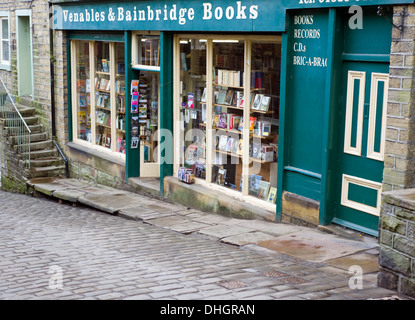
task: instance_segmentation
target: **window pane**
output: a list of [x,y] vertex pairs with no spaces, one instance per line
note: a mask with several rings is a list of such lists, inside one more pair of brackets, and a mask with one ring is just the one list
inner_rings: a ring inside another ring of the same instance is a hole
[[232,40],[213,40],[213,70],[214,78],[213,95],[212,99],[213,103],[212,109],[214,133],[212,137],[214,152],[212,168],[212,182],[230,188],[241,191],[242,189],[242,162],[243,100],[244,50],[244,41]]
[[160,66],[160,36],[139,35],[137,36],[138,54],[138,64],[149,66]]
[[77,132],[77,138],[91,142],[91,114],[90,95],[90,91],[91,85],[90,81],[89,54],[89,42],[85,41],[78,41],[77,45],[76,60],[76,87],[77,95],[76,97],[78,129]]
[[158,155],[156,151],[158,143],[157,131],[158,129],[158,117],[159,95],[159,72],[152,72],[140,71],[138,88],[139,96],[139,111],[138,116],[141,130],[140,135],[145,136],[143,143],[144,153],[144,162],[158,162]]
[[[250,147],[249,194],[260,199],[267,201],[276,190],[278,137],[279,101],[280,56],[281,48],[279,44],[271,42],[252,42],[251,71],[251,83],[252,101],[250,111]],[[274,197],[268,201],[273,202]]]
[[5,61],[10,61],[9,50],[9,41],[2,41],[2,60]]
[[112,61],[110,61],[110,44],[107,42],[95,42],[95,68],[96,72],[95,77],[95,101],[96,111],[95,109],[96,117],[96,129],[95,144],[111,149],[112,138],[111,135],[111,105],[110,86],[111,88],[110,70]]
[[1,20],[2,24],[2,39],[5,40],[9,39],[8,32],[9,32],[8,29],[8,19],[3,19]]
[[181,157],[180,166],[189,168],[196,177],[205,179],[206,171],[206,141],[205,136],[207,119],[206,118],[206,41],[202,41],[197,39],[180,39],[180,77],[182,85],[181,99],[180,118],[182,122],[181,128],[183,131],[183,139],[180,143],[182,152]]
[[116,79],[115,78],[116,102],[116,151],[125,154],[126,150],[125,119],[125,70],[124,47],[124,43],[115,43]]

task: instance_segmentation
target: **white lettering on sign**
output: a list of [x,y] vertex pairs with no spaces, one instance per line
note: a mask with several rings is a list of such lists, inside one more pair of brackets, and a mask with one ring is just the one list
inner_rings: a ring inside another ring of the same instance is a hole
[[137,6],[127,8],[119,6],[115,8],[111,7],[105,10],[99,11],[96,9],[83,9],[75,12],[76,8],[66,9],[62,11],[62,16],[63,22],[77,23],[90,22],[124,22],[147,21],[176,21],[181,25],[185,25],[188,21],[192,21],[196,19],[209,20],[254,20],[258,19],[259,13],[259,5],[253,5],[247,6],[241,1],[235,1],[233,4],[226,7],[216,6],[209,2],[203,2],[200,8],[203,13],[201,17],[196,17],[196,12],[194,8],[179,8],[177,4],[168,5],[166,4],[160,8],[156,8],[150,5],[143,7],[137,8]]
[[308,41],[307,45],[301,40],[306,39],[312,39],[311,41],[314,41],[314,39],[320,39],[321,33],[320,29],[316,28],[313,28],[314,22],[314,15],[295,15],[293,18],[293,23],[295,27],[293,29],[293,36],[294,40],[293,49],[295,55],[293,55],[293,65],[298,66],[323,67],[327,67],[327,58],[323,57],[317,57],[315,56],[311,57],[307,55],[307,51],[310,47],[310,41]]

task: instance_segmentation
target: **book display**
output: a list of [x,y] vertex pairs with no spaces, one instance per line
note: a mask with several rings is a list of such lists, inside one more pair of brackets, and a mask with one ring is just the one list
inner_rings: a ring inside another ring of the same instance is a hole
[[90,135],[87,134],[91,132],[91,116],[90,118],[91,111],[90,96],[91,92],[90,87],[89,54],[89,43],[85,41],[81,41],[77,47],[76,60],[77,58],[76,71],[76,85],[77,119],[78,117],[77,126],[77,138],[83,140],[87,141],[90,139]]
[[180,128],[183,132],[184,140],[182,140],[180,148],[183,153],[180,159],[180,166],[191,169],[195,177],[202,179],[206,179],[206,143],[205,134],[207,121],[206,116],[206,100],[207,96],[206,85],[206,44],[198,40],[187,40],[185,45],[180,45],[180,76],[183,84],[180,96],[180,117],[181,121]]
[[[251,57],[247,57],[245,40],[216,40],[210,41],[195,39],[180,39],[180,88],[181,92],[180,111],[181,129],[185,131],[181,142],[184,153],[180,166],[192,169],[196,178],[205,178],[204,174],[209,173],[208,182],[241,191],[246,195],[250,195],[267,202],[271,191],[276,188],[278,143],[279,93],[279,61],[281,46],[276,42],[250,41]],[[206,49],[211,46],[211,61],[207,60]],[[212,154],[210,164],[206,165],[206,154]],[[242,187],[243,175],[250,178]],[[248,60],[253,62],[248,66],[244,63]],[[190,157],[189,154],[202,156]],[[248,166],[243,161],[250,161]],[[200,148],[204,152],[196,152]],[[212,84],[206,82],[209,78]],[[210,145],[212,150],[206,150]]]

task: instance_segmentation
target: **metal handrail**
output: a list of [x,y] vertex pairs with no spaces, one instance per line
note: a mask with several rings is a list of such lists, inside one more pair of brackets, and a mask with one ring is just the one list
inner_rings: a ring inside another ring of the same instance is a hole
[[1,77],[0,78],[0,114],[3,119],[5,126],[10,128],[10,134],[12,143],[16,146],[17,153],[21,155],[23,161],[25,166],[30,169],[31,140],[31,131],[29,127],[14,103],[14,101]]

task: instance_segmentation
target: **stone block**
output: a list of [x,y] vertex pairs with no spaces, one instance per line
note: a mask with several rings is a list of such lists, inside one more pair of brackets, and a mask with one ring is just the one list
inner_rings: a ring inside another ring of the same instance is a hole
[[415,257],[415,241],[406,237],[399,235],[395,235],[394,238],[393,244],[393,248],[407,255]]
[[406,231],[406,224],[401,220],[389,215],[383,214],[382,213],[380,220],[380,228],[383,230],[387,230],[391,232],[396,233],[403,235],[405,235]]
[[400,287],[400,292],[405,295],[412,297],[415,297],[415,279],[406,278],[402,278],[401,280]]
[[380,248],[379,259],[379,263],[380,267],[408,276],[411,274],[411,259],[405,256],[398,252],[381,245]]
[[377,283],[378,281],[378,286],[384,288],[392,290],[396,290],[398,289],[398,285],[399,277],[395,274],[391,272],[381,269],[378,274]]

